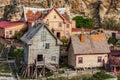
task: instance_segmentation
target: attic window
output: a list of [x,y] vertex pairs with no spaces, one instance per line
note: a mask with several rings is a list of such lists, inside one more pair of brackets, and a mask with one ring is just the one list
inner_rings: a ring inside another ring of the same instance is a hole
[[56,19],[56,15],[54,15],[54,19]]
[[46,33],[47,32],[43,31],[41,33],[41,39],[42,41],[46,41]]

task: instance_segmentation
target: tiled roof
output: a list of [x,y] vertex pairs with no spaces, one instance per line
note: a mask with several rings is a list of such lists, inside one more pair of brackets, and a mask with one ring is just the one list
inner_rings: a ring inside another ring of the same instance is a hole
[[80,40],[80,36],[76,35],[72,36],[71,39],[71,44],[73,48],[74,54],[83,54],[98,53],[110,53],[109,47],[105,36],[104,34],[96,35],[92,35],[87,34],[83,35],[85,36],[85,42],[81,42]]
[[24,23],[26,22],[14,22],[4,21],[0,21],[0,28],[6,28],[16,26]]
[[[72,28],[72,32],[79,32],[83,30],[80,28]],[[92,30],[88,29],[84,29],[85,32],[90,32]]]
[[[50,9],[51,8],[47,9],[49,8],[45,9],[41,9],[37,8],[39,9],[35,8],[30,8],[28,9],[24,9],[26,13],[25,14],[28,22],[29,21],[34,21],[34,20],[39,18],[42,19],[46,18],[49,13],[53,10],[55,10],[60,17],[64,20],[66,21],[64,22],[70,22],[70,18],[69,17],[65,11],[65,8],[57,8],[59,9],[54,8]],[[36,15],[37,17],[38,18],[35,17]],[[37,11],[37,15],[36,13]],[[38,14],[38,12],[39,12],[39,13]]]

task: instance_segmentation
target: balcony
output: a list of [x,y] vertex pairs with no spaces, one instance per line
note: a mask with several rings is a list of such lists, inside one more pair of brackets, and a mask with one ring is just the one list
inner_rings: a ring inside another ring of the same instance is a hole
[[110,58],[110,64],[116,66],[120,66],[120,57],[118,57],[112,58],[114,57]]

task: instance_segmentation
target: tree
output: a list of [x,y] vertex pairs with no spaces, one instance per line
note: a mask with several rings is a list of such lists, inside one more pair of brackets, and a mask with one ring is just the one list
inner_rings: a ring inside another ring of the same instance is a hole
[[109,19],[104,20],[102,24],[103,24],[103,28],[105,29],[116,30],[120,30],[120,25],[119,27],[120,23],[113,18],[109,18]]
[[77,16],[72,19],[76,21],[76,27],[79,28],[83,27],[84,28],[88,28],[92,29],[94,27],[94,23],[92,19],[90,18],[85,18],[81,16]]
[[117,41],[117,39],[111,37],[108,39],[108,43],[111,44],[116,45]]

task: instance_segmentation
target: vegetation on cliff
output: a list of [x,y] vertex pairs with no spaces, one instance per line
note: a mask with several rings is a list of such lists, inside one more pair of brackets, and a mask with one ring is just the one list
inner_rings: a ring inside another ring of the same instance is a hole
[[86,28],[90,28],[90,29],[94,28],[94,23],[92,19],[90,18],[85,18],[82,16],[77,16],[72,19],[76,21],[76,27],[79,28],[83,28],[81,27]]

